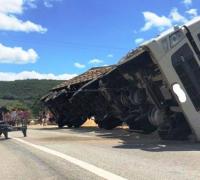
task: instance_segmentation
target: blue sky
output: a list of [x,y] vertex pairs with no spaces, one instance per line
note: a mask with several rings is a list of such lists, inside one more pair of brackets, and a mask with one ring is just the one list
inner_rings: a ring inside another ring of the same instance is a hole
[[182,24],[195,17],[197,17],[200,10],[200,1],[196,0],[175,0],[164,1],[156,0],[152,1],[146,0],[141,1],[137,0],[57,0],[0,0],[0,80],[9,80],[33,78],[40,79],[67,79],[72,77],[76,74],[79,74],[94,66],[99,66],[108,65],[116,63],[130,50],[136,48],[140,43],[157,35],[162,31],[176,24]]

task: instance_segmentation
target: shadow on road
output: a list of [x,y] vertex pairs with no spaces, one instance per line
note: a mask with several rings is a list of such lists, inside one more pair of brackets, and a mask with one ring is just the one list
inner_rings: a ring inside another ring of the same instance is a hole
[[97,128],[91,127],[81,127],[83,128],[75,129],[71,129],[71,131],[79,132],[80,133],[95,132],[96,136],[108,139],[117,139],[121,140],[119,145],[113,146],[113,148],[128,149],[139,149],[152,152],[171,151],[200,151],[200,143],[197,143],[189,141],[190,140],[184,141],[165,141],[160,139],[156,132],[152,134],[147,135],[135,133],[136,132],[132,132],[127,129],[117,128],[113,130],[105,130]]
[[166,141],[162,140],[158,137],[157,133],[155,133],[148,135],[140,134],[133,132],[131,132],[127,129],[117,128],[113,130],[108,130],[100,129],[97,127],[83,127],[75,129],[75,128],[70,129],[70,128],[65,127],[61,129],[60,129],[56,127],[47,127],[43,128],[35,128],[33,129],[51,131],[56,130],[65,133],[65,129],[69,131],[74,132],[81,134],[86,133],[94,133],[95,136],[100,137],[106,139],[117,139],[121,141],[117,145],[113,144],[113,148],[126,149],[140,149],[146,151],[154,152],[171,151],[200,151],[200,143],[196,143],[188,140],[189,141]]
[[156,140],[143,139],[135,140],[129,140],[123,139],[123,141],[121,145],[114,146],[114,148],[131,149],[140,149],[146,151],[154,152],[171,151],[199,151],[200,149],[200,144],[188,141],[163,141],[158,139]]

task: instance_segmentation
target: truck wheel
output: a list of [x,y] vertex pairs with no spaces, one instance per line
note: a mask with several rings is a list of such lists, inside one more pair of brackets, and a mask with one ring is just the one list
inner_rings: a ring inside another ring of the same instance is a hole
[[67,124],[68,128],[72,128],[73,125],[70,123]]
[[130,120],[126,122],[129,127],[129,129],[134,130],[141,131],[141,133],[145,134],[149,134],[155,131],[156,129],[156,127],[151,124],[148,120],[147,116],[141,116],[141,119],[139,116],[135,118],[137,118],[137,120]]
[[111,130],[117,127],[118,125],[119,124],[108,123],[110,124],[106,124],[103,128],[107,130]]
[[65,126],[61,123],[58,123],[58,128],[60,128],[60,129],[64,127]]
[[97,123],[99,128],[102,129],[103,127],[102,123],[100,122]]
[[122,125],[122,121],[120,119],[116,118],[113,116],[107,116],[106,119],[105,117],[101,123],[102,128],[106,129],[107,130],[111,130],[117,127],[118,126]]
[[142,120],[141,123],[141,128],[144,134],[150,134],[156,130],[158,128],[154,126],[147,120],[149,119],[146,118]]
[[179,117],[176,116],[176,119],[171,120],[167,122],[160,127],[159,126],[158,133],[161,139],[166,140],[187,140],[189,135],[191,134],[191,130],[187,122],[184,117],[179,115]]
[[80,125],[74,125],[74,128],[80,128]]
[[73,117],[72,124],[74,128],[79,128],[86,122],[87,118],[83,117],[75,117],[74,119]]

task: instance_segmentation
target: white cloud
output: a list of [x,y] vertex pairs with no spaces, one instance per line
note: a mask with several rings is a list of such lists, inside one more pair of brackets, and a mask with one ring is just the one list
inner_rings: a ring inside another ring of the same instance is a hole
[[139,38],[135,39],[135,44],[137,44],[137,45],[142,43],[144,40],[143,38]]
[[8,47],[1,44],[0,45],[0,63],[15,64],[21,64],[34,63],[36,62],[38,58],[38,54],[32,49],[25,50],[20,47]]
[[44,6],[48,8],[54,7],[53,6],[53,5],[50,1],[46,0],[44,2]]
[[87,67],[83,64],[81,64],[77,62],[75,62],[74,65],[76,67],[82,69],[80,68],[84,68]]
[[145,25],[141,28],[141,31],[145,31],[149,30],[153,28],[157,28],[160,32],[161,31],[174,25],[175,24],[182,24],[187,22],[188,20],[187,18],[180,14],[177,8],[173,8],[170,12],[168,16],[160,16],[153,12],[148,12],[150,11],[143,12],[144,17],[145,21]]
[[[44,6],[47,8],[52,8],[55,2],[61,2],[64,0],[40,0],[40,3],[42,1]],[[37,2],[39,2],[39,0],[24,0],[27,6],[28,4],[28,7],[35,8],[37,8]]]
[[103,61],[99,59],[95,59],[97,58],[91,60],[90,59],[89,64],[99,64],[103,63]]
[[192,18],[195,17],[199,16],[198,15],[198,10],[196,9],[189,9],[189,10],[185,12],[190,15],[191,15]]
[[169,17],[170,17],[172,22],[184,23],[188,21],[186,18],[179,13],[177,8],[173,8],[170,13]]
[[47,74],[39,73],[35,71],[24,71],[19,73],[7,72],[0,72],[0,81],[12,81],[17,80],[34,79],[44,79],[61,80],[67,80],[72,78],[78,75],[74,74],[64,74],[56,75],[51,73]]
[[30,21],[26,21],[24,22],[12,15],[8,15],[6,14],[0,13],[0,30],[12,31],[16,31],[31,32],[36,32],[45,33],[47,30],[48,29],[44,28],[40,25],[33,23]]
[[112,54],[108,54],[107,57],[109,58],[113,58],[115,56]]
[[23,21],[16,17],[17,14],[22,14],[24,9],[24,7],[27,2],[31,3],[32,2],[33,4],[32,0],[0,0],[0,30],[13,31],[32,32],[38,32],[43,33],[47,31],[47,29],[42,27],[43,26],[34,23],[30,21]]
[[28,7],[33,8],[37,8],[36,0],[25,0],[26,5],[28,5]]
[[143,13],[145,20],[145,24],[143,28],[140,30],[145,31],[146,31],[154,27],[158,28],[159,30],[163,30],[164,28],[172,26],[171,20],[165,16],[159,16],[156,14],[152,12],[146,11],[147,12],[143,12]]
[[183,0],[183,3],[187,6],[192,4],[192,0]]
[[44,0],[44,6],[48,8],[52,8],[53,7],[53,3],[56,2],[61,2],[63,0]]
[[23,9],[23,0],[0,0],[0,12],[3,13],[14,13],[18,14],[22,13]]

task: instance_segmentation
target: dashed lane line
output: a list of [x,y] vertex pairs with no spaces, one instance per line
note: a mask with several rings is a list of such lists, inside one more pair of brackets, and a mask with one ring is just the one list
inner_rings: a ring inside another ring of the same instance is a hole
[[70,156],[59,152],[48,148],[43,146],[37,145],[26,141],[18,138],[11,138],[17,141],[27,145],[44,152],[55,156],[61,158],[86,170],[100,177],[110,180],[127,180],[127,179],[100,168],[88,163]]

